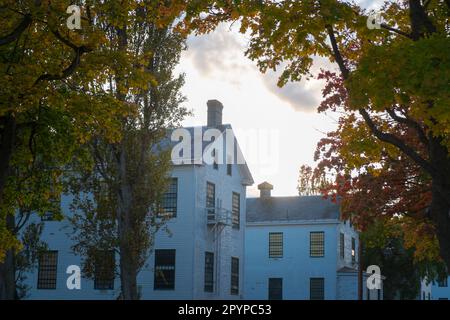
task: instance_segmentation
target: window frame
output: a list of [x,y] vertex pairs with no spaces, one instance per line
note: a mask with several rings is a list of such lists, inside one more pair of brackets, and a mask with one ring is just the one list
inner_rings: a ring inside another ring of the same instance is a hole
[[341,259],[345,260],[345,234],[342,232],[340,232],[340,255]]
[[115,274],[115,265],[116,263],[115,254],[114,250],[110,250],[106,252],[97,253],[101,256],[97,256],[97,258],[102,260],[103,261],[107,259],[108,259],[110,264],[112,263],[113,267],[112,271],[111,269],[112,275],[111,273],[109,277],[102,278],[103,276],[104,275],[100,276],[99,275],[97,271],[98,266],[95,262],[94,269],[94,290],[114,290]]
[[[154,290],[159,290],[166,291],[175,290],[176,280],[176,249],[155,249],[154,274],[154,285],[153,283]],[[161,280],[157,278],[160,276],[160,272],[165,278],[165,273],[170,275],[168,284],[161,285]],[[172,264],[166,264],[158,263],[158,258],[160,260],[165,259],[169,260],[173,260]],[[158,254],[163,254],[164,253],[169,254],[170,252],[170,257],[164,256],[166,257],[158,256]]]
[[[269,232],[269,258],[272,259],[279,259],[283,258],[284,252],[284,236],[283,232]],[[277,236],[280,236],[280,239],[276,239]]]
[[[57,250],[46,250],[40,254],[38,264],[38,272],[37,285],[37,289],[42,290],[54,290],[57,288],[58,268],[58,257],[59,255]],[[53,257],[47,259],[46,264],[42,263],[46,256],[47,255],[53,255]],[[49,261],[52,263],[50,265]]]
[[[206,186],[206,204],[208,220],[209,220],[211,216],[215,218],[216,195],[216,191],[215,184],[209,181],[207,181]],[[212,197],[209,196],[212,191]]]
[[[178,201],[178,178],[176,177],[172,177],[167,191],[162,196],[160,209],[158,211],[158,217],[161,218],[173,218],[177,217]],[[172,205],[168,207],[166,201],[169,201],[170,200]],[[173,193],[173,185],[175,185],[175,190]]]
[[[321,258],[325,257],[325,232],[323,231],[311,231],[310,234],[310,257],[313,258]],[[314,235],[315,237],[317,235],[322,235],[321,239],[313,239]],[[320,245],[322,247],[316,248],[318,247],[315,247]]]
[[[232,227],[235,229],[240,229],[240,225],[241,209],[241,197],[240,193],[234,192],[232,192]],[[235,201],[237,197],[237,205],[236,205]],[[236,209],[237,207],[237,211]]]
[[210,252],[206,251],[205,254],[204,276],[204,291],[207,292],[213,293],[214,291],[214,267],[215,263],[214,258],[214,252]]
[[[325,278],[321,277],[314,277],[310,278],[310,300],[325,300]],[[314,285],[321,284],[321,287],[318,289],[322,291],[320,292],[319,290],[319,293],[315,292],[312,291],[317,289],[318,288]],[[313,284],[313,282],[318,282]]]
[[[283,300],[283,278],[269,278],[268,281],[268,300]],[[279,280],[280,285],[279,287],[275,287],[271,286],[271,282],[272,283]],[[280,292],[273,292],[273,289],[278,289],[279,291]],[[277,293],[280,295],[276,297],[273,296]]]
[[240,282],[239,272],[240,268],[239,263],[240,263],[239,258],[235,257],[231,257],[231,273],[230,294],[233,295],[239,295],[239,280]]

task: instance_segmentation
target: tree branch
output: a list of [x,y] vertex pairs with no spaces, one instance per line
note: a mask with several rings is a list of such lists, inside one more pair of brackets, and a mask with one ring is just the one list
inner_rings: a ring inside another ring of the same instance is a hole
[[344,81],[348,78],[350,72],[346,66],[343,58],[338,47],[334,32],[332,25],[326,25],[326,28],[329,36],[333,51],[333,55],[339,67],[342,74]]
[[32,22],[32,18],[31,14],[26,14],[23,18],[20,24],[9,34],[5,36],[0,38],[0,45],[5,45],[10,43],[14,41],[19,38],[22,33],[30,26]]
[[380,27],[393,32],[408,38],[411,39],[413,39],[412,35],[408,33],[395,28],[391,27],[388,25],[384,23],[381,23]]
[[398,122],[406,125],[415,129],[418,134],[419,139],[424,145],[428,146],[428,142],[429,142],[424,130],[420,124],[412,119],[407,117],[400,117],[400,116],[396,114],[394,110],[390,108],[386,110],[388,114],[389,114],[391,118]]
[[391,144],[395,146],[419,165],[423,169],[427,172],[433,177],[439,176],[438,171],[426,160],[417,153],[414,149],[409,146],[403,141],[394,135],[389,133],[385,133],[380,130],[373,121],[370,116],[368,112],[364,109],[360,107],[359,112],[361,114],[369,128],[376,137],[380,140],[387,143]]
[[81,56],[85,53],[90,52],[91,50],[84,46],[80,46],[82,47],[78,47],[74,50],[75,52],[75,56],[70,65],[59,74],[44,74],[40,76],[39,77],[35,82],[34,85],[37,85],[39,82],[44,81],[48,81],[61,80],[66,78],[73,74],[78,66],[79,66],[81,60]]

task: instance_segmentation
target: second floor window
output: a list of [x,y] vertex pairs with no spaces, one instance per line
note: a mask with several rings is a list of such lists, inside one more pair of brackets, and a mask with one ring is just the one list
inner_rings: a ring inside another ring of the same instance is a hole
[[232,176],[232,165],[233,164],[229,163],[227,165],[227,175]]
[[37,289],[56,289],[57,279],[57,269],[58,251],[46,251],[41,254],[39,258],[38,275],[38,280]]
[[204,281],[204,291],[207,292],[213,292],[214,288],[214,253],[210,252],[205,252],[205,260]]
[[207,182],[206,195],[206,207],[208,210],[208,216],[214,216],[215,214],[215,186],[213,183]]
[[239,229],[240,225],[240,194],[238,193],[233,192],[232,195],[232,224],[233,228]]
[[94,290],[114,290],[115,266],[115,252],[112,250],[108,250],[106,251],[101,251],[97,253],[95,267]]
[[175,259],[176,251],[171,249],[164,249],[162,250],[155,250],[155,257],[154,280],[154,290],[175,290]]
[[310,232],[310,257],[324,257],[324,232],[320,231],[322,232]]
[[167,191],[164,194],[162,200],[161,209],[158,216],[163,217],[171,218],[177,216],[177,199],[178,183],[178,179],[176,178],[172,178],[169,186]]
[[341,259],[344,259],[345,257],[345,237],[344,233],[341,232],[340,235],[340,255]]
[[282,258],[283,256],[283,233],[279,232],[275,233],[269,233],[269,258]]
[[233,295],[238,295],[239,293],[239,259],[234,257],[232,257],[231,260],[231,292],[229,292]]

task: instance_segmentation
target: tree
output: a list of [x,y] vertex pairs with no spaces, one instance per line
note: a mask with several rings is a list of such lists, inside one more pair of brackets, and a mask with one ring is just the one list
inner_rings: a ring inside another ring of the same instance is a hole
[[[127,70],[127,81],[121,68],[110,70],[111,86],[107,89],[118,100],[133,106],[134,112],[126,117],[122,117],[121,139],[113,144],[100,138],[92,141],[89,145],[95,169],[87,176],[82,171],[76,176],[82,176],[84,180],[76,179],[71,193],[78,195],[73,207],[75,213],[72,221],[74,228],[74,251],[83,256],[83,269],[86,276],[93,279],[97,270],[119,275],[121,282],[121,299],[138,299],[137,276],[148,257],[153,246],[154,235],[164,224],[166,219],[158,216],[158,204],[168,183],[168,174],[171,168],[170,151],[166,148],[158,148],[162,139],[166,137],[167,129],[177,126],[186,114],[186,109],[181,105],[185,98],[179,93],[185,79],[183,75],[178,76],[174,75],[174,69],[179,61],[181,52],[185,46],[183,37],[169,28],[160,28],[152,22],[138,19],[152,14],[145,8],[136,8],[135,12],[136,20],[120,30],[111,30],[111,34],[117,37],[123,46],[109,48],[120,54],[132,55],[134,61],[139,61],[141,69]],[[102,258],[106,252],[116,252],[119,258],[118,269],[109,270],[107,265],[100,266]],[[133,91],[133,78],[137,78],[140,84]]]
[[[442,261],[425,259],[417,255],[418,252],[413,247],[405,248],[405,242],[403,228],[400,226],[405,222],[402,220],[398,221],[397,218],[379,219],[369,226],[367,230],[360,235],[365,245],[362,257],[364,267],[371,265],[379,265],[382,274],[386,279],[383,285],[383,295],[385,300],[415,300],[420,293],[420,283],[423,278],[434,279],[438,278],[445,274],[445,266]],[[438,257],[438,246],[436,241],[433,249]]]
[[[386,2],[383,8],[385,22],[378,29],[372,30],[367,27],[368,14],[363,9],[349,2],[333,0],[312,0],[308,1],[258,1],[240,2],[227,5],[219,4],[212,8],[212,14],[205,19],[213,26],[219,21],[241,19],[241,32],[249,32],[251,38],[247,55],[257,61],[260,70],[275,69],[283,63],[285,67],[279,81],[280,87],[288,81],[297,81],[310,73],[314,56],[327,57],[339,67],[338,78],[343,81],[348,101],[340,106],[340,110],[353,115],[364,123],[367,134],[379,144],[383,143],[396,151],[398,155],[411,161],[430,182],[430,216],[435,227],[440,246],[440,254],[450,268],[450,195],[449,122],[449,57],[448,53],[450,48],[448,17],[450,5],[447,1],[428,1],[414,0]],[[406,138],[412,137],[421,144],[419,149]],[[410,133],[407,137],[403,135],[404,130]]]
[[[142,71],[142,62],[133,59],[137,56],[113,48],[126,48],[126,27],[136,22],[152,22],[160,27],[173,25],[184,11],[186,17],[196,16],[208,2],[172,1],[164,3],[156,0],[141,1],[129,0],[120,2],[95,0],[74,2],[81,8],[81,30],[68,30],[66,23],[69,16],[66,11],[73,2],[65,0],[46,1],[36,0],[17,1],[3,0],[0,9],[0,132],[0,298],[14,299],[15,295],[14,274],[14,259],[21,246],[15,226],[15,214],[25,200],[25,210],[42,214],[49,205],[51,198],[59,198],[62,187],[61,171],[75,156],[79,161],[88,159],[74,146],[84,144],[94,137],[100,137],[111,142],[119,141],[125,118],[134,110],[124,94],[124,86],[130,91],[139,91],[147,81],[150,73],[131,72],[135,69]],[[105,92],[103,86],[110,81],[111,69],[123,77],[116,82],[115,95]],[[22,196],[16,186],[26,183],[28,198]],[[132,16],[140,8],[145,9],[147,16]],[[18,176],[15,172],[32,173],[33,178],[28,175]],[[147,80],[139,79],[140,75],[146,75]],[[47,185],[42,182],[49,180],[53,182]],[[139,36],[132,41],[139,42]]]
[[310,166],[306,165],[301,165],[299,172],[298,184],[297,188],[300,196],[320,195],[321,190],[325,190],[325,187],[331,183],[324,174],[319,176],[316,171]]

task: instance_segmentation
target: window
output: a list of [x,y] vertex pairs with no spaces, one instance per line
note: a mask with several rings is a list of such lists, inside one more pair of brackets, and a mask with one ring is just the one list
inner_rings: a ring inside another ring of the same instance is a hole
[[268,299],[271,300],[281,300],[283,299],[282,292],[282,286],[283,282],[281,281],[284,279],[280,278],[269,278]]
[[205,252],[205,257],[204,284],[204,291],[207,292],[213,292],[214,288],[214,253],[210,252]]
[[206,204],[208,219],[213,219],[214,221],[215,215],[215,186],[213,183],[207,182],[206,199]]
[[178,183],[178,179],[176,178],[172,178],[169,186],[167,191],[163,195],[161,208],[159,213],[159,217],[169,218],[178,216],[177,215],[177,197]]
[[377,300],[381,300],[381,289],[377,289]]
[[238,193],[233,192],[232,195],[232,224],[233,228],[235,228],[239,229],[240,227],[240,194]]
[[283,233],[279,232],[280,233],[269,233],[269,258],[282,258],[283,256]]
[[154,290],[171,290],[175,289],[175,260],[176,250],[169,250],[165,249],[163,250],[155,250],[155,261],[154,284]]
[[232,176],[232,165],[233,164],[229,163],[227,165],[227,175]]
[[345,259],[345,237],[344,233],[340,233],[340,255],[341,259]]
[[422,293],[422,300],[426,300],[426,296],[424,290]]
[[57,269],[58,251],[46,251],[41,254],[39,258],[38,276],[38,280],[37,289],[56,289],[57,275]]
[[324,300],[324,278],[310,278],[310,300]]
[[431,300],[431,294],[429,291],[428,293],[427,297],[428,295],[428,300]]
[[97,259],[95,264],[95,268],[94,289],[97,290],[114,290],[115,266],[115,254],[112,250],[110,251],[102,251],[97,253]]
[[238,295],[239,293],[239,259],[234,257],[232,257],[231,260],[231,294],[234,295]]
[[448,285],[447,278],[443,278],[445,279],[438,280],[438,286],[441,287],[447,287]]
[[356,262],[356,239],[354,238],[352,238],[352,249],[351,253],[352,259],[352,263],[355,264]]
[[310,257],[324,257],[324,232],[310,232]]

